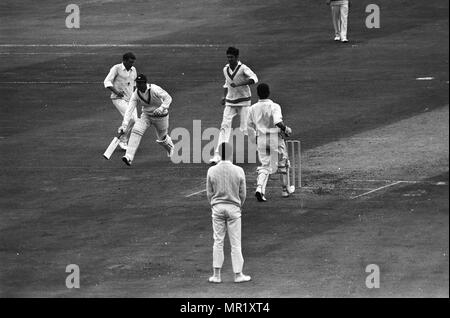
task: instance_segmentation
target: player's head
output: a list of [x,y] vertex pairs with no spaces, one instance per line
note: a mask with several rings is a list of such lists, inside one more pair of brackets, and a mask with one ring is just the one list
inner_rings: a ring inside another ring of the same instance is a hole
[[147,79],[145,75],[143,74],[139,74],[136,79],[136,86],[139,91],[144,92],[146,91],[147,87]]
[[257,86],[257,92],[259,99],[266,99],[270,96],[270,92],[269,85],[264,83],[262,83]]
[[133,65],[136,59],[136,57],[132,52],[128,52],[123,55],[123,63],[126,69],[129,70]]
[[234,64],[237,63],[239,56],[239,49],[238,49],[234,47],[229,47],[226,52],[226,54],[228,61],[230,64]]
[[219,149],[219,153],[221,157],[221,160],[227,160],[232,161],[233,157],[233,148],[231,144],[227,142],[224,142],[220,144]]

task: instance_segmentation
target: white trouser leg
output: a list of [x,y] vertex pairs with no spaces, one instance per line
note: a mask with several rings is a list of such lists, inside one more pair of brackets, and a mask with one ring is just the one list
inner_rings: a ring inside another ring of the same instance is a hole
[[340,36],[341,32],[340,27],[340,6],[336,5],[331,5],[332,19],[334,29],[335,33],[335,36]]
[[223,248],[224,244],[224,240],[226,233],[226,221],[224,216],[215,215],[213,207],[213,215],[212,219],[213,235],[214,240],[213,251],[213,268],[222,268],[223,263],[224,259],[224,253]]
[[230,239],[232,265],[234,273],[241,273],[243,267],[244,261],[242,253],[241,244],[241,220],[240,216],[235,218],[229,218],[227,222],[229,241]]
[[247,124],[248,120],[248,106],[241,106],[243,107],[239,107],[238,114],[239,112],[240,120],[240,131],[242,131],[244,135],[248,135],[248,128]]
[[288,175],[289,165],[288,152],[286,142],[281,138],[280,137],[278,148],[278,173],[279,171],[281,177],[282,187],[283,189],[287,187],[289,184],[289,173]]
[[340,35],[341,39],[347,39],[347,32],[348,10],[348,4],[345,4],[340,6]]
[[146,120],[144,116],[142,116],[142,117],[138,119],[134,125],[133,129],[132,129],[130,138],[128,142],[128,148],[127,146],[126,156],[128,159],[132,161],[138,148],[142,138],[146,130],[149,126],[149,124]]
[[155,141],[160,145],[166,150],[169,157],[173,154],[172,153],[174,146],[170,136],[168,135],[169,121],[169,115],[162,117],[149,117],[150,123],[154,126],[156,134],[158,139]]
[[231,131],[232,121],[234,117],[237,113],[237,111],[236,107],[226,106],[225,106],[223,114],[223,118],[219,135],[218,142],[218,143],[216,147],[216,153],[220,152],[219,151],[219,145],[224,142],[228,142],[230,141]]

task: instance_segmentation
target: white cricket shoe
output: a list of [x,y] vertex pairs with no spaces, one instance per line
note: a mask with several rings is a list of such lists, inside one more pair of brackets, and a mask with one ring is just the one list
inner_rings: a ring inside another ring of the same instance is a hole
[[245,275],[241,273],[240,275],[235,277],[234,282],[236,283],[240,283],[247,282],[251,280],[251,277],[247,275]]
[[122,157],[122,160],[126,165],[131,166],[132,161],[126,156],[126,155]]
[[342,38],[341,41],[343,43],[348,43],[349,42],[347,38]]
[[341,40],[340,36],[335,36],[334,39],[334,41],[340,41]]
[[208,281],[211,283],[220,283],[222,282],[220,278],[216,276],[213,276],[209,277]]
[[221,156],[219,154],[215,154],[213,158],[211,158],[209,162],[211,165],[215,165],[216,164],[221,160]]
[[287,189],[288,188],[283,188],[282,193],[282,197],[285,198],[289,197],[290,194],[289,193]]

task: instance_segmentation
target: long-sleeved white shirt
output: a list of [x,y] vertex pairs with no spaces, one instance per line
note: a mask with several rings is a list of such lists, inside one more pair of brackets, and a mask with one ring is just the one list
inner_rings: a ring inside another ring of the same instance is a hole
[[147,84],[147,90],[143,93],[136,89],[133,93],[129,102],[129,104],[123,120],[123,125],[127,126],[130,119],[135,109],[138,105],[142,107],[142,112],[150,116],[153,116],[153,111],[161,106],[167,110],[169,108],[172,101],[172,97],[163,89],[159,86],[154,84]]
[[221,203],[233,204],[241,208],[244,203],[246,198],[246,182],[244,170],[240,167],[235,165],[230,161],[222,160],[217,165],[213,166],[208,169],[206,191],[207,189],[207,196],[211,206]]
[[247,123],[248,127],[253,129],[256,131],[256,135],[259,136],[269,133],[279,133],[280,129],[275,125],[283,121],[281,109],[280,105],[276,103],[269,99],[260,100],[249,108],[248,115]]
[[247,66],[239,61],[235,69],[232,71],[228,63],[224,68],[223,72],[225,79],[224,88],[227,88],[227,95],[225,99],[225,106],[251,106],[251,90],[249,85],[240,86],[232,88],[231,83],[239,84],[249,79],[253,79],[256,85],[258,81],[256,74]]
[[[110,70],[104,81],[104,88],[113,87],[118,91],[124,93],[123,100],[129,101],[132,95],[135,84],[135,80],[137,76],[137,72],[135,67],[133,66],[127,71],[123,63],[113,65]],[[121,99],[116,94],[112,92],[111,95],[111,99]]]

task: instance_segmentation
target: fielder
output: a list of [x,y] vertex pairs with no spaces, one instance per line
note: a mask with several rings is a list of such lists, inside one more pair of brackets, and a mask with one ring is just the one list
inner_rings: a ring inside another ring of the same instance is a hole
[[157,138],[156,142],[162,146],[167,152],[168,157],[172,157],[174,146],[168,133],[169,121],[169,114],[168,110],[172,101],[171,96],[162,88],[154,84],[148,84],[145,75],[141,74],[136,79],[137,88],[131,97],[128,108],[125,114],[123,121],[117,132],[122,133],[127,131],[132,117],[138,104],[142,107],[141,117],[137,119],[132,129],[125,156],[121,159],[130,166],[133,160],[138,147],[143,136],[148,127],[154,126],[156,132]]
[[340,41],[344,43],[348,42],[347,34],[348,16],[349,6],[350,0],[327,0],[326,3],[331,7],[333,26],[334,26],[335,34],[334,41]]
[[[135,80],[137,76],[136,68],[133,65],[136,59],[135,55],[130,52],[123,54],[123,62],[119,64],[114,65],[110,70],[104,81],[104,86],[111,91],[111,99],[113,104],[124,118],[132,93],[135,87]],[[121,136],[119,146],[126,151],[128,141],[133,125],[137,118],[137,111],[134,111],[131,115],[130,125],[128,125],[129,129],[125,131],[123,135]]]
[[251,104],[251,90],[249,86],[258,82],[258,79],[255,73],[247,66],[239,61],[239,50],[233,47],[229,47],[226,52],[226,55],[229,63],[223,69],[223,74],[225,78],[224,93],[222,100],[222,105],[225,105],[218,142],[214,156],[210,161],[211,164],[215,164],[220,160],[219,149],[219,145],[225,142],[229,142],[231,133],[232,120],[237,113],[240,117],[240,130],[247,136],[247,126],[248,108]]
[[246,198],[246,182],[244,170],[240,167],[233,164],[233,147],[228,143],[222,143],[219,147],[221,157],[221,161],[216,165],[209,168],[207,174],[207,197],[212,209],[212,222],[214,242],[213,249],[213,276],[209,277],[209,282],[214,283],[221,283],[221,271],[224,261],[224,242],[227,231],[228,233],[231,249],[231,259],[234,275],[235,273],[234,281],[237,283],[247,282],[251,280],[250,276],[243,274],[243,269],[244,259],[242,254],[241,233],[241,219],[242,207]]
[[263,202],[267,201],[265,194],[266,187],[269,175],[274,173],[279,172],[281,176],[282,188],[282,197],[289,197],[287,169],[289,169],[289,163],[287,147],[283,138],[292,135],[292,130],[284,124],[280,105],[275,103],[268,98],[270,94],[270,90],[267,84],[261,83],[257,88],[257,93],[260,100],[250,107],[248,114],[248,127],[256,131],[256,140],[258,151],[258,156],[262,166],[257,168],[257,186],[255,194],[258,201]]

